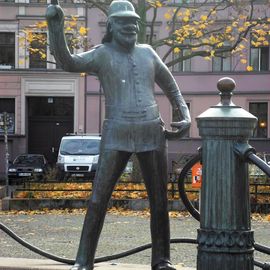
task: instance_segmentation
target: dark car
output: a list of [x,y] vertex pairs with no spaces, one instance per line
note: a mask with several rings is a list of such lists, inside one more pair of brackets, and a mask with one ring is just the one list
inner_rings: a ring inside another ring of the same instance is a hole
[[24,179],[41,179],[44,175],[46,172],[48,168],[48,163],[44,155],[38,154],[22,154],[18,156],[17,156],[14,161],[10,164],[8,171],[8,176],[10,180],[15,179],[13,180]]

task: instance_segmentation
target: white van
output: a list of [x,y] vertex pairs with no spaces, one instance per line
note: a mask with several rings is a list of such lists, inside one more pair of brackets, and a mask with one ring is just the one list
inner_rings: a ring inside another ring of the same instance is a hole
[[93,179],[96,171],[99,156],[100,146],[101,137],[97,135],[71,135],[62,137],[59,150],[58,157],[56,165],[57,169],[57,176],[58,180],[67,179],[71,177],[87,179]]

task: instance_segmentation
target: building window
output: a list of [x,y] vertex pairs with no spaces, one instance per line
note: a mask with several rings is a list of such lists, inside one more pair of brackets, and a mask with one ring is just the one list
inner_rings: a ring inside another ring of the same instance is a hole
[[[6,112],[11,121],[10,120],[11,125],[8,128],[8,133],[10,134],[14,134],[15,132],[15,99],[13,98],[0,98],[0,115],[2,116],[3,113]],[[3,134],[4,132],[4,130],[0,128],[0,134]]]
[[47,35],[44,33],[35,33],[34,35],[35,37],[33,41],[31,42],[31,46],[29,58],[29,68],[33,68],[46,69],[47,65]]
[[[172,114],[172,122],[178,122],[182,120],[182,119],[179,118],[179,114],[177,110],[174,108],[173,107]],[[190,136],[190,131],[188,131],[187,134],[184,135],[183,138],[189,138]],[[187,106],[190,112],[190,103],[187,103]],[[172,128],[172,130],[176,130],[176,128]]]
[[223,53],[222,56],[214,57],[213,56],[212,63],[212,70],[215,72],[227,71],[231,71],[231,57],[227,54],[229,53]]
[[[190,72],[191,70],[191,59],[187,59],[183,61],[181,61],[177,63],[172,67],[172,71],[175,72]],[[183,49],[178,53],[173,52],[172,56],[174,60],[178,58],[180,58],[189,54],[191,52],[187,49]]]
[[255,131],[254,136],[256,138],[267,138],[267,133],[268,115],[268,103],[266,102],[256,102],[252,103],[249,103],[249,112],[258,118],[258,122],[257,127]]
[[250,64],[253,68],[254,71],[268,71],[269,69],[269,47],[251,47],[250,52]]
[[0,68],[14,68],[15,66],[15,33],[4,32],[0,32]]
[[0,0],[1,4],[3,2],[15,2],[15,0]]

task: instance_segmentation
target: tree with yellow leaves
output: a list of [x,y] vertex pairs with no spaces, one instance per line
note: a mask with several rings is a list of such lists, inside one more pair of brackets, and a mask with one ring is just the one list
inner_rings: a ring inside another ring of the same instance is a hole
[[[239,55],[239,62],[244,65],[248,71],[253,70],[252,66],[248,66],[247,55],[247,48],[251,47],[269,46],[270,34],[270,19],[269,17],[270,1],[242,0],[180,0],[131,0],[141,18],[140,27],[140,32],[138,39],[140,43],[148,43],[156,49],[160,47],[166,48],[163,56],[163,60],[169,68],[175,65],[182,61],[195,57],[202,57],[207,60],[211,60],[214,57],[227,57],[230,55]],[[167,24],[167,36],[160,39],[156,39],[155,33],[155,26],[158,19],[158,13],[162,14]],[[107,9],[112,0],[85,0],[86,4],[91,8],[97,8],[107,15]],[[173,53],[178,56],[173,58],[171,56]]]
[[[47,49],[49,45],[49,40],[47,36],[47,21],[40,21],[32,25],[27,27],[22,31],[20,35],[19,42],[21,48],[26,48],[30,55],[34,55],[37,59],[37,61],[43,61],[51,63],[56,64],[56,62],[50,61],[47,58]],[[78,20],[78,16],[70,16],[65,22],[65,30],[67,42],[69,47],[70,51],[81,49],[86,50],[91,46],[88,38],[88,34],[89,28],[86,28],[83,23]]]
[[[245,66],[247,71],[252,71],[253,67],[248,62],[248,47],[254,47],[269,46],[270,36],[270,19],[269,17],[270,1],[244,0],[220,0],[216,1],[212,0],[130,0],[135,7],[137,13],[141,16],[140,27],[140,32],[138,36],[139,43],[148,43],[155,49],[162,47],[165,53],[161,56],[169,68],[183,61],[196,57],[201,57],[206,60],[210,60],[215,57],[219,57],[223,58],[235,55],[239,55],[239,63]],[[37,54],[41,61],[47,61],[46,50],[48,43],[46,33],[47,27],[46,22],[39,22],[27,28],[23,32],[24,36],[20,38],[21,46],[25,44],[30,54]],[[90,45],[88,40],[87,42],[88,29],[79,23],[77,16],[72,16],[66,20],[65,29],[70,50],[81,48],[87,50]],[[110,4],[113,0],[85,0],[85,3],[88,8],[97,8],[106,15]],[[155,34],[155,29],[158,20],[160,20],[159,14],[162,14],[163,19],[167,25],[167,32],[165,36],[158,40]]]

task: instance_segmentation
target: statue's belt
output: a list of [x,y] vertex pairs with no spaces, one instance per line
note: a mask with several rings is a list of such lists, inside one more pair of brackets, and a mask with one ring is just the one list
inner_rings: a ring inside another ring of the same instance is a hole
[[105,107],[105,118],[108,119],[129,120],[144,120],[142,121],[153,120],[159,118],[159,112],[157,104],[156,104],[149,106],[145,107],[127,108],[123,108],[115,106],[107,105]]

